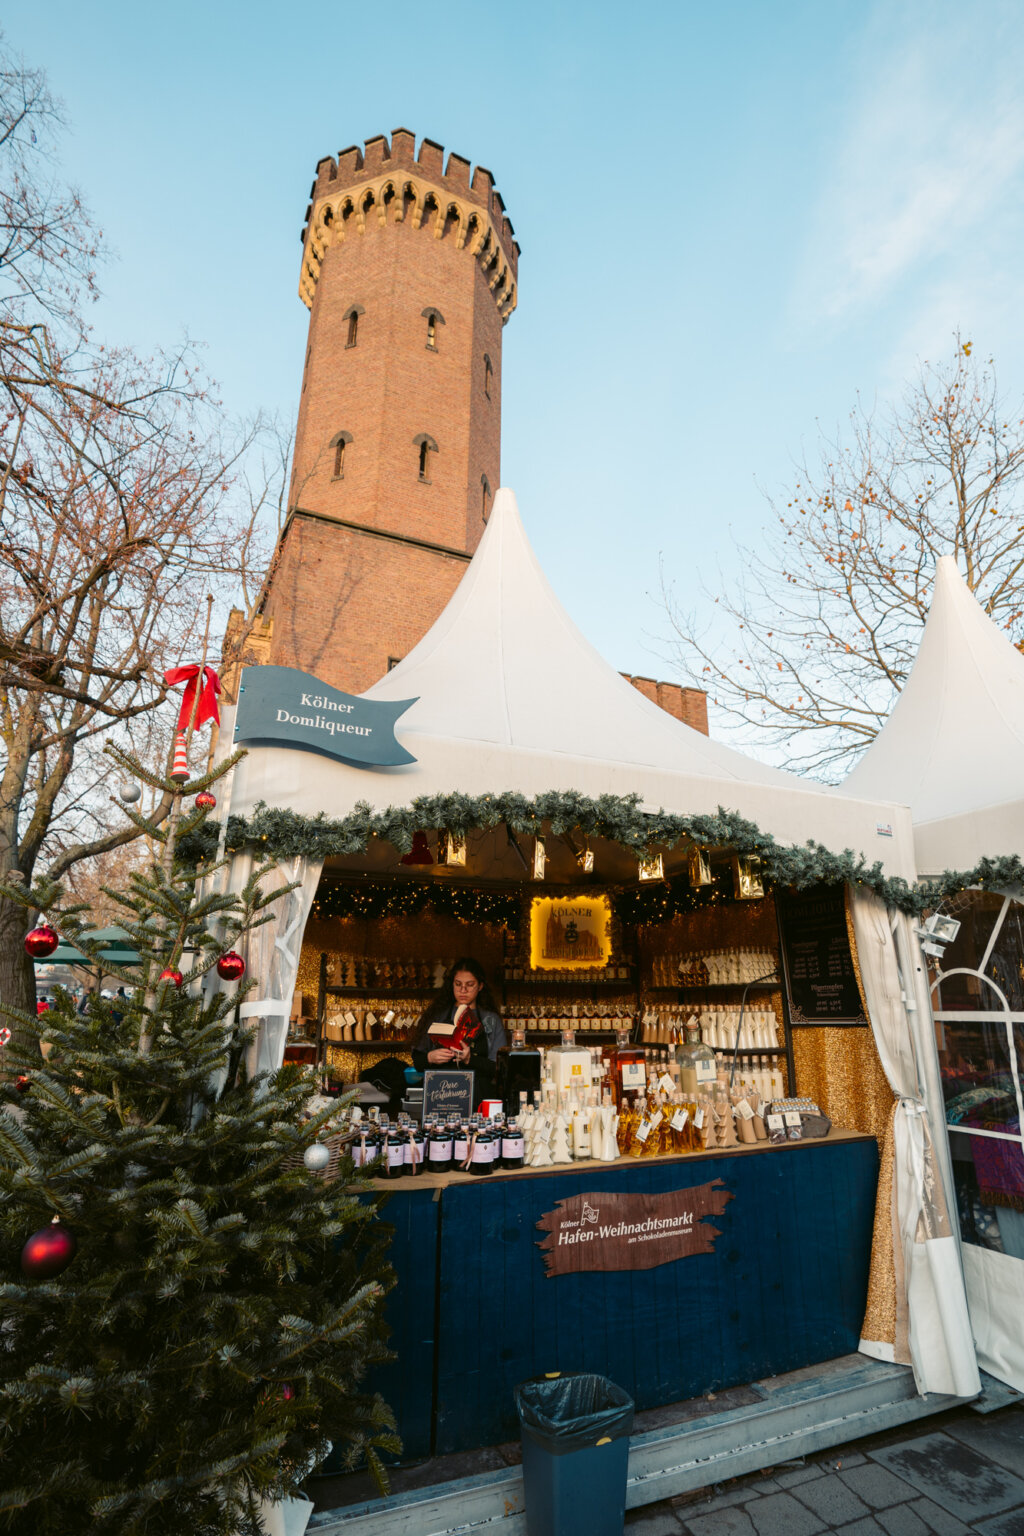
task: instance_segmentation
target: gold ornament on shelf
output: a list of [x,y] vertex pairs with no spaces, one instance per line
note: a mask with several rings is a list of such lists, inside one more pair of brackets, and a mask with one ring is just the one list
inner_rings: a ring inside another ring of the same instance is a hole
[[533,866],[533,880],[544,880],[547,860],[545,837],[537,836],[534,843]]
[[649,852],[639,858],[639,881],[660,880],[664,878],[664,863],[662,854]]

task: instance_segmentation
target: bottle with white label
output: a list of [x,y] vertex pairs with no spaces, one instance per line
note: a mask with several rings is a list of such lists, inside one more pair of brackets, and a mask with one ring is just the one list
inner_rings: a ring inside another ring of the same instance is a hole
[[630,1044],[628,1030],[619,1030],[616,1034],[616,1045],[610,1054],[611,1079],[616,1106],[620,1109],[646,1097],[647,1077],[645,1055],[642,1047]]
[[711,1047],[702,1043],[696,1018],[688,1022],[686,1043],[677,1048],[676,1056],[679,1066],[681,1088],[685,1097],[694,1098],[707,1091],[716,1080],[717,1068],[715,1053]]
[[574,1028],[563,1028],[561,1032],[561,1044],[553,1047],[548,1051],[546,1064],[559,1094],[566,1090],[588,1090],[591,1085],[592,1063],[588,1048],[576,1045]]
[[523,1167],[525,1162],[525,1149],[523,1133],[516,1120],[512,1118],[502,1129],[500,1144],[500,1166],[504,1169],[518,1169]]

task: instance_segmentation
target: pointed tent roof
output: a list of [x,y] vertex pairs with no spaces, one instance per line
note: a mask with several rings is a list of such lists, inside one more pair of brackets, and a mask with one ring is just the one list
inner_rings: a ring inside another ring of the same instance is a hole
[[713,814],[722,806],[735,810],[786,843],[814,839],[830,848],[854,847],[882,860],[888,872],[913,876],[910,816],[903,806],[863,802],[757,762],[677,721],[647,699],[608,664],[571,622],[547,581],[527,540],[512,491],[501,489],[480,545],[443,613],[413,651],[363,695],[374,700],[415,700],[397,722],[397,736],[415,760],[397,768],[371,769],[306,752],[298,773],[294,749],[253,745],[236,773],[231,809],[246,815],[258,801],[308,814],[342,815],[363,801],[382,808],[440,794],[577,792],[589,796],[639,794],[645,807],[689,814]]
[[794,778],[718,743],[678,721],[650,701],[610,666],[572,623],[544,575],[523,528],[513,492],[500,489],[477,553],[444,612],[407,657],[365,693],[368,698],[395,700],[419,697],[400,721],[399,731],[568,755],[748,782],[795,785]]
[[1019,799],[1024,788],[1024,657],[978,603],[949,555],[942,555],[935,565],[935,588],[916,661],[888,720],[843,785],[844,792],[863,798],[885,797],[908,804],[915,822],[930,821]]

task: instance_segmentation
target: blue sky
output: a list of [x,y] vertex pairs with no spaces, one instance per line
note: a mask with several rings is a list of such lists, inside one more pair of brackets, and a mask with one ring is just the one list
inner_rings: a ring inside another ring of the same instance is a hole
[[402,124],[492,169],[522,246],[519,308],[505,331],[502,482],[514,489],[536,550],[561,600],[599,649],[620,669],[666,676],[659,568],[697,605],[737,571],[736,542],[756,543],[770,516],[763,492],[780,489],[820,423],[832,430],[860,394],[868,402],[898,395],[919,358],[948,353],[957,327],[997,362],[1004,387],[1024,393],[1024,95],[1024,8],[1015,3],[799,3],[522,3],[510,8],[451,3],[303,7],[274,3],[82,4],[8,0],[3,21],[9,44],[46,69],[74,124],[65,161],[117,252],[94,323],[106,337],[145,349],[187,333],[207,344],[206,361],[230,409],[294,411],[308,314],[296,296],[303,212],[318,157]]

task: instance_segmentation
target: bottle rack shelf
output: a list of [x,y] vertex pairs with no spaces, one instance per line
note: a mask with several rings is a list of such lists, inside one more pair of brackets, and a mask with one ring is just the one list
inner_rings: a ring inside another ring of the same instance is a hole
[[781,984],[777,981],[748,982],[736,982],[708,984],[694,983],[647,983],[644,990],[650,992],[678,992],[721,993],[742,991],[745,987],[751,991],[777,990]]
[[369,1039],[337,1040],[325,1039],[325,1043],[328,1049],[360,1051],[388,1047],[408,1051],[412,1049],[412,1041],[397,1039]]
[[506,978],[503,983],[506,991],[519,988],[526,989],[567,989],[579,991],[590,989],[633,991],[634,984],[631,978],[583,978],[568,980],[548,979],[542,976],[533,976],[514,980]]
[[372,987],[359,987],[335,984],[328,984],[325,989],[326,995],[338,997],[363,998],[377,997],[382,999],[386,997],[399,998],[426,998],[432,995],[433,989],[427,986],[395,986],[388,983],[383,983]]

